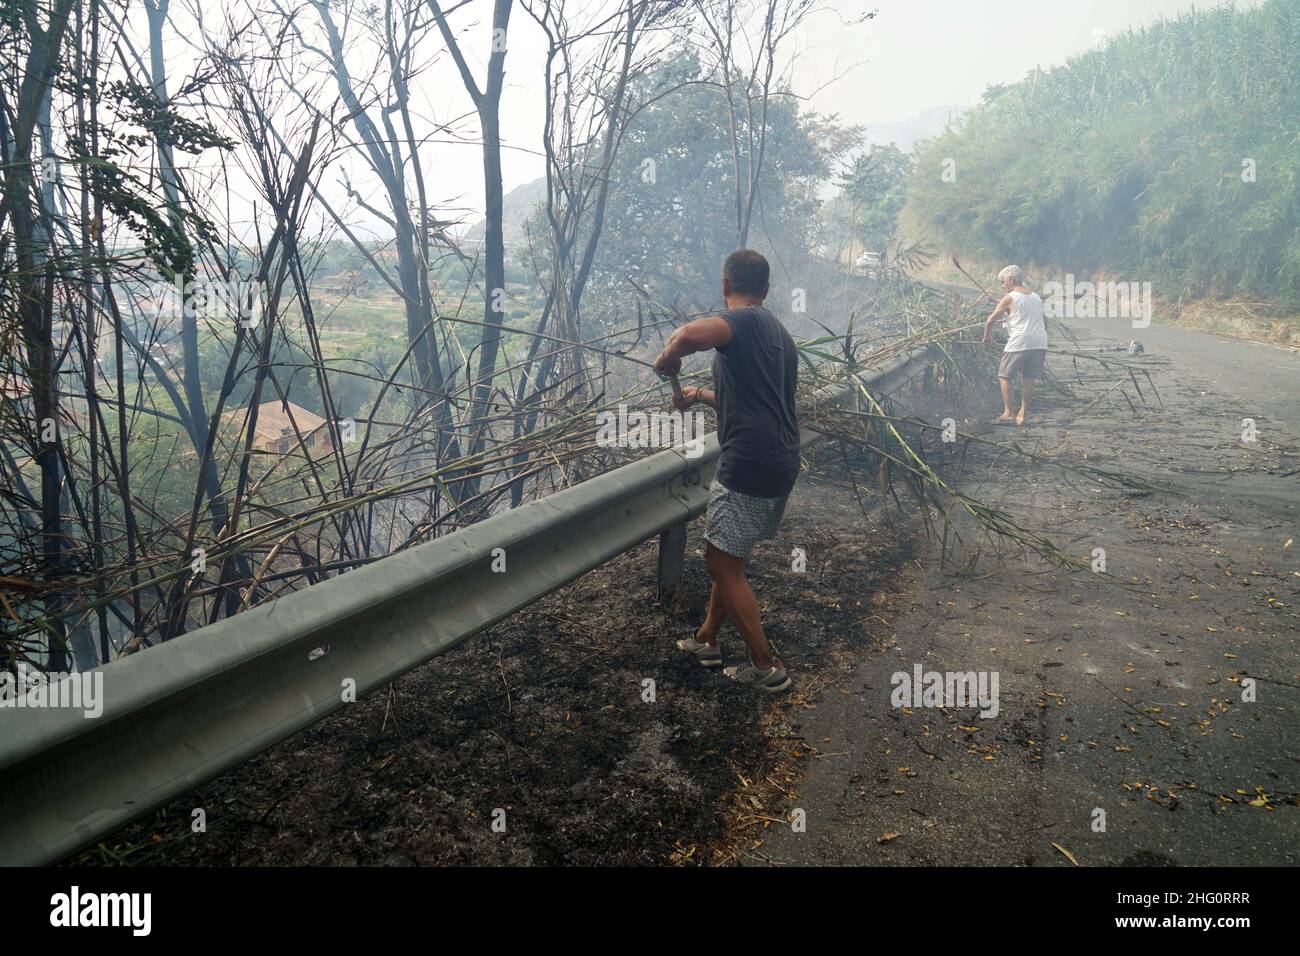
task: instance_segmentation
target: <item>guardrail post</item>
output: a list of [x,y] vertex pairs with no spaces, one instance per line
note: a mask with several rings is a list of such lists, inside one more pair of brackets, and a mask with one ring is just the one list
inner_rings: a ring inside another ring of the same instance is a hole
[[674,594],[681,580],[684,563],[686,532],[686,523],[682,522],[660,532],[658,546],[658,573],[659,599],[661,603],[666,603]]

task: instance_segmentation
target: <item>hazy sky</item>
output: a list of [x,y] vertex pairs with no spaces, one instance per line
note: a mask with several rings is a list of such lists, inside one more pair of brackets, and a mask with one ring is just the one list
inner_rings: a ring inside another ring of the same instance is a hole
[[[795,88],[810,108],[867,126],[903,121],[931,108],[972,105],[990,84],[1015,82],[1036,66],[1058,65],[1114,34],[1192,9],[1193,0],[839,0],[832,0],[807,20],[793,76]],[[419,114],[439,123],[471,113],[461,127],[463,141],[438,135],[422,152],[431,200],[456,208],[468,226],[482,217],[482,155],[476,141],[478,133],[459,74],[435,34],[420,44],[427,62],[413,85]],[[542,67],[545,50],[542,33],[518,1],[511,19],[502,110],[504,184],[507,191],[545,174],[539,150],[543,114]],[[192,57],[188,11],[198,4],[206,20],[221,19],[221,13],[258,9],[230,0],[173,0],[173,31],[167,41],[167,61],[173,77],[184,77]],[[492,5],[490,0],[474,0],[451,17],[481,85],[484,74]],[[355,156],[343,159],[360,192],[382,205],[381,191]],[[349,49],[349,64],[355,76],[364,75],[376,54],[363,45]],[[311,5],[285,0],[308,32],[319,25]],[[613,0],[574,4],[575,17],[600,16]],[[326,192],[342,198],[338,172],[326,175]],[[357,225],[373,219],[355,208],[347,215]],[[242,209],[232,209],[232,219],[248,223]],[[1260,0],[1240,0],[1239,7],[1257,6]],[[878,14],[866,23],[859,20],[873,8]],[[240,189],[231,202],[242,207]],[[327,85],[325,100],[337,94]]]
[[[796,71],[796,90],[806,95],[856,62],[864,61],[841,79],[811,96],[811,105],[822,112],[837,112],[846,120],[865,124],[903,120],[934,106],[972,105],[989,84],[1016,82],[1036,65],[1055,66],[1095,45],[1101,37],[1176,16],[1196,6],[1206,9],[1217,4],[1182,0],[896,0],[838,3],[809,21],[807,43],[809,54]],[[846,29],[843,22],[870,8],[879,11],[873,21]],[[1238,8],[1256,7],[1258,2],[1240,2]]]
[[[1037,64],[1048,68],[1092,47],[1103,36],[1176,16],[1196,6],[1191,0],[874,0],[844,0],[829,3],[805,24],[804,51],[794,70],[795,89],[818,112],[838,113],[845,122],[867,124],[905,120],[931,107],[973,105],[989,84],[1016,82]],[[509,88],[503,107],[508,138],[530,146],[538,138],[536,89],[523,63],[525,54],[533,63],[541,45],[531,48],[536,28],[525,16],[512,23],[511,57],[521,55],[512,66],[507,60]],[[544,174],[541,162],[526,153],[516,153],[505,165],[506,190]],[[867,23],[853,23],[865,12],[875,9],[878,15]],[[477,157],[470,156],[470,177],[477,175]],[[1258,0],[1245,0],[1236,6],[1246,8],[1258,5]],[[458,101],[452,94],[446,108]],[[465,188],[481,189],[476,182]]]

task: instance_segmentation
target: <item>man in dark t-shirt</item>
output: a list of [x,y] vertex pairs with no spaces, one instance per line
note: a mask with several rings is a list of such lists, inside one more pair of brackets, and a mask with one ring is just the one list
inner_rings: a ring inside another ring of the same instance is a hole
[[774,537],[800,468],[799,430],[795,408],[798,355],[792,337],[763,304],[769,288],[769,265],[759,253],[744,248],[732,253],[724,263],[722,284],[725,312],[683,325],[673,332],[654,366],[662,374],[678,374],[683,356],[711,349],[716,350],[713,367],[714,390],[688,386],[675,404],[683,411],[698,401],[716,408],[721,453],[706,515],[706,559],[713,585],[706,619],[693,636],[677,642],[678,647],[695,655],[705,667],[722,664],[717,634],[729,617],[750,650],[750,664],[725,668],[724,674],[769,694],[784,690],[792,684],[785,669],[776,658],[763,633],[758,605],[744,573],[744,564],[756,542]]

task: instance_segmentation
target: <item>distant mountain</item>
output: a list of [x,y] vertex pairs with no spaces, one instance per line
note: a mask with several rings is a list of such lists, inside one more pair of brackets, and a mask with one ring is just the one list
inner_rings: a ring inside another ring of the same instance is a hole
[[942,133],[950,119],[956,119],[964,110],[963,106],[945,105],[931,108],[905,120],[889,123],[866,123],[866,138],[868,143],[884,145],[894,143],[905,152],[910,151],[917,141]]
[[[507,245],[523,242],[526,237],[523,225],[533,213],[538,204],[545,202],[546,192],[546,181],[543,177],[509,190],[503,197],[503,232],[504,240]],[[463,238],[471,240],[483,240],[486,228],[486,219],[481,219],[466,232]]]

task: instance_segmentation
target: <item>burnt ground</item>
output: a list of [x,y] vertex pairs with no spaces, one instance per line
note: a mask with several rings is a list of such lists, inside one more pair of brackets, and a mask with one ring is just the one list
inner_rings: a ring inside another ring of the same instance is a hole
[[[783,864],[1238,866],[1300,863],[1300,476],[1296,439],[1300,414],[1300,352],[1152,326],[1141,332],[1163,404],[1112,394],[1106,401],[1047,402],[1032,427],[1008,432],[957,408],[931,410],[963,420],[962,428],[1060,461],[1142,477],[1156,486],[1151,492],[1097,484],[1007,455],[976,457],[961,484],[983,501],[1004,507],[1080,561],[1104,548],[1107,574],[1051,569],[1038,561],[992,561],[979,553],[970,571],[943,574],[931,553],[906,566],[907,609],[892,620],[885,651],[861,650],[851,676],[800,722],[801,734],[823,741],[827,759],[809,761],[795,802],[806,813],[806,832],[773,825],[750,857]],[[921,664],[925,671],[989,672],[1000,676],[1000,713],[985,719],[975,707],[891,707],[892,675]],[[1078,329],[1085,348],[1132,337],[1124,323],[1099,321]],[[1055,356],[1048,363],[1068,381],[1075,370]],[[1256,441],[1240,440],[1245,417],[1256,422]]]
[[[1007,510],[1079,560],[1105,547],[1109,576],[1058,570],[1011,552],[996,558],[967,526],[969,568],[943,567],[916,521],[863,487],[865,514],[833,448],[824,449],[798,486],[779,538],[757,551],[751,573],[769,632],[796,679],[795,692],[772,700],[747,693],[679,656],[671,644],[701,618],[706,594],[698,521],[690,530],[686,584],[671,607],[655,599],[655,544],[645,544],[449,653],[114,836],[73,862],[212,865],[535,864],[915,864],[1133,865],[1294,863],[1300,855],[1298,567],[1296,447],[1297,353],[1170,330],[1144,331],[1163,405],[1130,407],[1121,397],[1043,402],[1037,422],[1022,432],[989,426],[989,408],[916,407],[934,420],[952,414],[966,431],[1067,462],[1138,475],[1160,485],[1156,492],[1104,487],[987,447],[947,456],[964,489]],[[892,708],[891,675],[919,663],[927,670],[997,671],[1001,713],[987,720],[974,708]],[[1238,438],[1241,417],[1257,419],[1261,440],[1247,447]],[[1116,339],[1110,329],[1078,329],[1086,346]],[[789,570],[795,545],[808,552],[806,573]],[[194,807],[207,811],[207,833],[189,831]],[[1241,700],[1247,677],[1258,680],[1256,702]],[[724,631],[724,652],[741,650],[737,636]],[[797,808],[807,824],[799,833],[786,821]],[[505,833],[491,827],[496,808],[505,810]],[[655,681],[655,702],[642,700],[645,679]]]
[[[901,517],[865,517],[835,449],[824,449],[819,466],[803,476],[778,540],[764,544],[752,562],[751,580],[763,606],[766,629],[799,682],[797,691],[775,700],[748,692],[681,655],[672,642],[693,632],[707,600],[700,521],[690,526],[685,582],[670,607],[657,603],[654,541],[643,545],[395,682],[389,691],[362,700],[121,832],[73,862],[153,865],[606,864],[716,863],[744,856],[747,832],[783,815],[803,761],[818,751],[794,728],[855,650],[878,640],[915,534],[912,521]],[[791,571],[790,551],[798,544],[810,555],[805,573]],[[731,663],[744,647],[728,626],[722,644]],[[207,833],[190,832],[192,810],[206,811]],[[493,831],[493,812],[505,810],[505,833]],[[643,701],[644,680],[654,680],[654,702]]]

